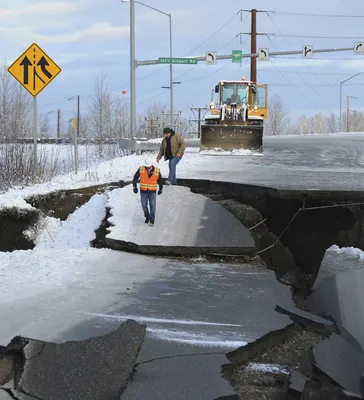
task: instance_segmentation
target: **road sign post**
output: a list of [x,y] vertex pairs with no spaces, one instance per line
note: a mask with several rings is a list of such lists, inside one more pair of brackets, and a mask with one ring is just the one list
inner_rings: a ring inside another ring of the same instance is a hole
[[216,65],[216,59],[217,53],[215,52],[206,52],[206,64],[209,65]]
[[357,55],[363,55],[364,53],[364,43],[362,42],[355,42],[354,45],[354,54]]
[[232,50],[232,62],[235,63],[241,63],[242,61],[242,50]]
[[259,60],[262,61],[268,61],[269,59],[269,49],[267,48],[263,48],[259,49]]
[[302,54],[303,58],[312,58],[313,56],[313,46],[311,45],[303,45],[302,48]]
[[61,68],[36,44],[34,43],[8,68],[8,72],[33,96],[33,127],[34,149],[34,168],[37,169],[37,95],[61,72]]

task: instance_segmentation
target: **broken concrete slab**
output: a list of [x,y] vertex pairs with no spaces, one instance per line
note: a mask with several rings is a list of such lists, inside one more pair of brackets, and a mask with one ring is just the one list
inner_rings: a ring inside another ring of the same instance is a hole
[[0,388],[0,400],[14,400],[14,396],[13,398],[8,391],[2,388]]
[[71,341],[59,344],[44,342],[28,338],[23,350],[24,354],[23,369],[19,380],[16,384],[16,390],[29,396],[43,399],[62,400],[67,398],[80,399],[110,400],[119,398],[125,388],[133,370],[138,353],[145,337],[146,325],[132,320],[127,320],[115,331],[101,337],[96,337],[80,341]]
[[235,391],[228,381],[221,376],[221,365],[227,361],[225,356],[221,354],[188,354],[184,356],[168,357],[164,359],[159,359],[143,364],[139,364],[133,377],[133,381],[129,384],[121,397],[121,400],[147,399],[171,399],[175,400],[196,399],[207,400],[231,396],[236,396]]
[[358,396],[362,396],[361,389],[361,378],[364,373],[364,356],[360,353],[344,339],[340,336],[334,333],[330,337],[312,348],[311,355],[313,361],[313,365],[339,385],[346,390]]
[[130,185],[123,188],[114,190],[109,193],[109,200],[106,207],[110,209],[111,216],[107,219],[111,225],[105,239],[108,247],[117,250],[126,250],[155,255],[170,255],[195,256],[214,253],[227,254],[252,255],[256,252],[254,239],[247,228],[225,208],[203,195],[192,193],[188,187],[168,186],[164,187],[162,196],[157,196],[157,205],[155,225],[151,227],[144,223],[145,218],[140,203],[140,194],[134,194]]
[[334,331],[335,327],[334,323],[331,321],[320,317],[316,315],[293,306],[281,306],[277,304],[275,310],[280,313],[290,316],[293,322],[301,323],[306,326],[308,325],[312,327],[328,333]]
[[354,251],[352,252],[345,251],[345,249],[340,249],[338,246],[334,245],[329,248],[326,251],[313,287],[315,290],[323,279],[334,276],[340,273],[346,272],[350,272],[355,270],[364,268],[364,261],[360,257],[360,253],[356,254]]
[[358,269],[347,272],[339,273],[323,279],[319,282],[314,292],[308,298],[306,303],[309,310],[317,314],[329,316],[335,320],[338,325],[342,325],[345,330],[359,343],[362,349],[364,349],[364,311],[363,307],[364,301],[364,292],[362,288],[362,283],[364,280],[364,269]]
[[306,382],[308,378],[299,371],[296,371],[296,370],[291,372],[288,382],[288,393],[297,394],[299,394],[303,392]]

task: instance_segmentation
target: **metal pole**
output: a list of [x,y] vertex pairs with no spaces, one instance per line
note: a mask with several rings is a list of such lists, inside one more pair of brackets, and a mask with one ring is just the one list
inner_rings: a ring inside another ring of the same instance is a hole
[[57,142],[59,143],[61,142],[60,137],[60,109],[58,109],[57,122]]
[[37,166],[37,96],[33,96],[33,133],[34,147],[33,152],[34,150],[33,158],[34,156],[34,171],[36,174]]
[[75,162],[75,173],[77,176],[78,168],[78,140],[77,136],[78,121],[75,121],[75,118],[74,121],[73,128],[74,132],[74,144]]
[[170,41],[170,56],[171,60],[170,67],[170,104],[171,122],[171,129],[174,129],[173,120],[173,74],[172,55],[172,21],[171,14],[168,14],[169,18]]
[[351,131],[350,130],[350,97],[351,96],[347,95],[347,132]]
[[340,134],[342,131],[342,81],[340,84]]
[[136,137],[136,103],[135,80],[135,70],[136,66],[135,57],[135,0],[130,0],[130,83],[131,87],[130,88],[131,92],[130,101],[130,133],[131,137]]
[[[256,27],[256,14],[257,10],[252,8],[251,13],[251,53],[254,54],[256,53],[256,40],[257,36]],[[251,81],[256,83],[257,79],[257,61],[256,57],[252,57],[251,60]]]
[[79,139],[80,131],[80,97],[78,94],[77,99],[77,136]]

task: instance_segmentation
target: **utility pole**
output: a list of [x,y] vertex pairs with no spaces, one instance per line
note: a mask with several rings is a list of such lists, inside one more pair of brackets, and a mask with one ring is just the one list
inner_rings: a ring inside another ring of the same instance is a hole
[[57,142],[59,143],[61,142],[60,133],[60,109],[58,109],[57,122]]
[[155,136],[155,137],[159,136],[158,134],[158,130],[156,129],[153,133],[153,129],[158,128],[160,127],[159,118],[160,117],[156,117],[154,120],[153,118],[151,119],[145,118],[146,123],[147,122],[150,122],[149,128],[150,130],[150,135],[151,137]]
[[198,126],[198,138],[200,138],[201,126],[201,121],[205,120],[203,119],[201,119],[201,111],[203,110],[207,110],[210,108],[206,107],[198,107],[190,106],[192,107],[187,107],[192,111],[197,111],[197,119],[190,119],[190,122],[197,122]]
[[347,95],[347,132],[350,132],[350,97],[351,96]]
[[350,132],[350,98],[358,99],[358,97],[354,97],[354,96],[347,95],[347,132]]
[[[256,16],[257,10],[252,8],[251,13],[251,52],[252,54],[256,53],[256,44],[257,40],[256,35],[257,37],[256,26]],[[255,83],[257,82],[257,58],[252,56],[251,61],[251,67],[250,72],[251,78],[250,80]]]
[[[249,10],[240,10],[243,11],[250,12],[251,14],[251,32],[249,33],[239,33],[242,34],[246,34],[251,36],[251,54],[256,54],[257,52],[257,35],[265,35],[265,33],[257,33],[257,22],[256,20],[258,11],[259,12],[263,12],[265,11],[260,11],[256,9],[253,9]],[[250,80],[255,83],[257,82],[257,57],[251,57],[250,70]]]
[[[179,122],[179,118],[181,114],[181,110],[180,112],[174,112],[171,116],[171,113],[165,112],[163,110],[162,114],[168,116],[166,115],[170,115],[171,121],[172,122],[171,129],[175,130],[176,128],[176,126],[179,126],[180,128]],[[176,123],[173,120],[173,116],[177,116]]]

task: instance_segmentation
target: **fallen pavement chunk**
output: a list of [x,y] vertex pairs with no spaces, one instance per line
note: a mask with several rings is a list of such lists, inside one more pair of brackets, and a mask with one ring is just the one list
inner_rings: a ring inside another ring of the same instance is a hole
[[315,346],[311,351],[311,355],[313,360],[313,365],[323,372],[344,389],[357,395],[361,396],[361,377],[364,373],[364,359],[363,354],[359,352],[339,335],[333,333],[329,338]]
[[146,325],[140,324],[133,320],[127,320],[115,331],[104,336],[92,338],[81,341],[71,341],[59,344],[45,342],[29,339],[29,343],[24,346],[25,363],[23,372],[16,389],[36,398],[58,400],[72,399],[115,400],[119,399],[133,370],[138,353],[145,337]]
[[318,284],[315,291],[309,297],[306,304],[311,311],[317,314],[331,316],[336,322],[344,327],[355,339],[361,346],[364,350],[364,313],[363,309],[364,299],[364,292],[362,288],[362,283],[364,279],[364,269],[359,269],[348,272],[341,273],[322,279]]
[[292,371],[291,376],[290,374],[289,380],[288,393],[302,393],[304,389],[306,382],[308,378],[298,371]]
[[277,304],[275,310],[280,313],[287,315],[295,322],[300,323],[314,327],[329,333],[333,332],[334,328],[335,328],[334,323],[328,320],[315,315],[309,312],[305,311],[293,306],[287,306],[283,307],[278,305]]

